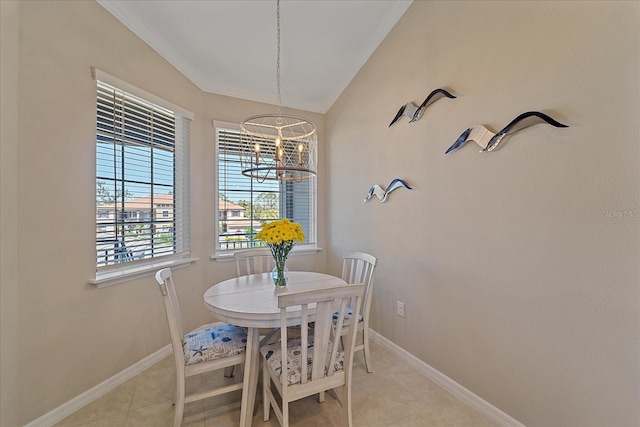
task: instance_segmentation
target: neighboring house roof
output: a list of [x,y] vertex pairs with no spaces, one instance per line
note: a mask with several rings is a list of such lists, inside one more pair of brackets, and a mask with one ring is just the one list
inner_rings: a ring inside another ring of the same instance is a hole
[[[148,209],[151,204],[151,197],[142,197],[125,200],[124,204],[127,211],[142,210]],[[153,197],[153,203],[154,207],[158,207],[160,205],[165,205],[172,206],[174,202],[174,195],[170,194],[155,194]],[[104,210],[113,210],[117,209],[120,210],[122,203],[116,203],[114,204],[106,204],[97,206],[97,209]]]
[[238,205],[228,201],[223,200],[219,200],[220,211],[221,210],[244,210],[244,207]]
[[[142,210],[147,209],[151,204],[151,197],[142,197],[130,199],[125,201],[125,208],[128,210]],[[171,206],[174,202],[174,196],[171,194],[157,194],[153,196],[153,201],[154,207],[161,205],[166,205]],[[220,210],[244,210],[244,207],[224,200],[219,201]],[[120,209],[121,203],[117,203],[113,204],[106,204],[96,207],[101,210],[109,210]]]

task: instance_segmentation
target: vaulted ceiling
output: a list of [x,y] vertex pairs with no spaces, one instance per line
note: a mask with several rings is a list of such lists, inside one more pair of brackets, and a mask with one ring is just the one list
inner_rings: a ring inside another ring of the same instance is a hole
[[[204,91],[278,105],[276,75],[277,41],[275,0],[158,1],[98,0],[100,4]],[[281,46],[280,59],[282,106],[323,113],[327,111],[409,6],[413,0],[282,0],[280,6]]]

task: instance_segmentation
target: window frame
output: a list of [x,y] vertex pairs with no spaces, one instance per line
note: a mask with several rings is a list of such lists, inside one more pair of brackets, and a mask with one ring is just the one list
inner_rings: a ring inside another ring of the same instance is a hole
[[[218,129],[240,132],[240,125],[237,123],[213,120],[214,137],[215,179],[214,209],[215,213],[214,236],[214,249],[210,259],[225,261],[233,258],[234,254],[234,249],[226,250],[220,249],[220,240],[219,225],[221,220],[220,215],[220,168],[219,164],[220,160],[218,133]],[[306,253],[315,253],[321,250],[317,245],[318,228],[317,205],[318,207],[317,176],[311,178],[312,186],[308,200],[310,203],[309,213],[310,219],[309,221],[313,236],[311,241],[307,243],[297,243],[292,250],[291,255]],[[279,218],[284,218],[281,214]]]
[[[168,267],[177,268],[185,267],[198,260],[191,256],[190,237],[190,192],[189,185],[190,163],[189,145],[190,145],[189,127],[195,115],[187,110],[93,67],[92,72],[97,87],[99,82],[104,83],[135,97],[173,112],[176,123],[174,131],[175,150],[173,155],[174,159],[173,171],[175,176],[173,184],[174,204],[175,214],[174,225],[176,232],[179,236],[179,249],[172,253],[139,260],[128,261],[104,266],[98,266],[97,258],[94,258],[95,277],[88,282],[99,287],[107,286],[154,274],[160,268]],[[94,243],[97,239],[98,227],[98,207],[96,204],[96,227],[94,233]],[[98,172],[96,164],[94,182],[97,182]],[[98,158],[97,148],[98,144],[97,139],[94,143],[96,148],[96,162]],[[97,118],[97,97],[95,102]]]

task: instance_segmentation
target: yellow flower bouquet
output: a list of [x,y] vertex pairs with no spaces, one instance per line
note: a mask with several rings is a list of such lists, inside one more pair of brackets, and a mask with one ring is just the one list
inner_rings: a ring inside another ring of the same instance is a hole
[[305,236],[300,224],[293,222],[286,218],[279,220],[264,224],[261,230],[256,234],[255,238],[266,243],[270,250],[275,262],[275,267],[272,274],[273,279],[276,286],[286,286],[285,264],[291,250],[296,242],[304,242]]

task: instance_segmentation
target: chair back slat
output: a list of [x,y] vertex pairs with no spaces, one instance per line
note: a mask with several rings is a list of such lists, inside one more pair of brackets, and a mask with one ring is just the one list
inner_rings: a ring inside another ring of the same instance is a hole
[[[282,378],[283,384],[287,384],[287,369],[286,371],[287,363],[287,356],[288,354],[286,326],[281,327],[281,338],[280,343],[282,359]],[[280,315],[281,325],[287,325],[287,316],[286,309],[281,309]],[[285,392],[287,390],[282,390]]]
[[[338,311],[338,318],[334,327],[329,330],[332,335],[333,340],[332,344],[333,344],[329,362],[328,367],[333,367],[336,360],[338,349],[338,342],[343,325],[348,301],[353,298],[357,298],[358,297],[353,297],[349,299],[346,298],[341,301],[339,310]],[[333,369],[329,369],[327,373],[327,377],[333,375],[334,371]],[[353,328],[358,328],[354,324]],[[333,315],[331,320],[333,322]]]
[[331,328],[330,324],[325,324],[325,319],[331,318],[333,313],[331,301],[323,301],[316,304],[316,320],[313,329],[313,341],[314,345],[313,349],[312,380],[315,380],[327,376],[327,355],[330,348],[332,348],[333,343],[330,332]]
[[[301,306],[301,314],[302,318],[301,323],[301,343],[305,343],[308,342],[308,327],[309,319],[308,312],[309,312],[307,303]],[[308,360],[308,347],[305,345],[301,345],[301,384],[307,383],[308,379],[308,364],[304,362]]]

